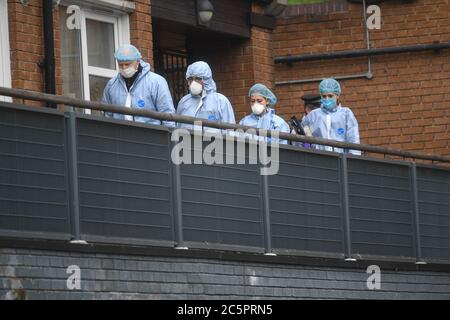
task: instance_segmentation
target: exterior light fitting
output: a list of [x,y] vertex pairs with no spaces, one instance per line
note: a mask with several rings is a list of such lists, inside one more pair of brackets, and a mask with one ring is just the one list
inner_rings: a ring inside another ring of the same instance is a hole
[[212,4],[209,0],[196,0],[197,18],[197,22],[199,25],[208,26],[211,19],[212,19],[214,12],[214,8]]

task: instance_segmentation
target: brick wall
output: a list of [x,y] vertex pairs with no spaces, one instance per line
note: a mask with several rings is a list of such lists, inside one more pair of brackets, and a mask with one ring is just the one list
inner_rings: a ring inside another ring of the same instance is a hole
[[135,10],[130,16],[130,39],[132,44],[139,48],[144,60],[148,62],[153,66],[153,42],[152,29],[151,10],[150,12],[151,5],[149,0],[135,0]]
[[[381,270],[381,288],[377,290],[369,290],[366,285],[369,275],[365,272],[368,265],[358,268],[319,267],[299,265],[290,265],[209,259],[131,255],[98,253],[81,253],[65,251],[0,248],[0,299],[190,299],[450,299],[450,274],[446,272]],[[68,277],[67,268],[72,265],[78,265],[81,271],[81,290],[68,290],[66,284]]]
[[[450,154],[450,110],[450,50],[443,50],[439,55],[433,52],[411,53],[379,56],[371,58],[372,64],[373,80],[362,79],[348,80],[341,80],[342,90],[342,103],[353,110],[359,122],[362,143],[414,151],[446,155]],[[347,12],[324,15],[310,15],[278,20],[279,26],[273,36],[274,56],[280,56],[330,52],[365,48],[364,28],[362,18],[362,6],[351,3]],[[384,2],[380,4],[382,21],[381,30],[370,30],[371,48],[378,48],[419,44],[430,44],[435,41],[446,42],[450,41],[450,3],[446,0],[420,0],[413,2]],[[275,66],[275,81],[318,78],[367,72],[367,58],[344,59],[295,63],[291,66],[283,64]],[[286,118],[295,113],[300,114],[303,108],[299,97],[305,93],[317,92],[318,83],[277,86],[276,93],[280,99],[278,110]]]
[[42,1],[30,1],[29,6],[23,6],[19,0],[8,1],[8,13],[11,60],[11,69],[12,87],[17,88],[35,91],[44,91],[44,72],[38,65],[44,58],[43,33]]

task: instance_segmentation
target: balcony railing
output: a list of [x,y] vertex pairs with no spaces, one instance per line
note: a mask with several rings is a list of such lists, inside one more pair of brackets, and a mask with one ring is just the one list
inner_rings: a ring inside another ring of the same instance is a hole
[[[281,145],[279,173],[262,177],[259,164],[224,165],[188,164],[175,165],[171,160],[171,129],[132,122],[1,102],[0,107],[0,236],[43,239],[82,240],[93,242],[172,247],[200,248],[325,257],[385,259],[396,261],[450,263],[450,170],[436,165],[356,156]],[[402,156],[450,163],[449,158],[407,153]],[[54,97],[54,102],[80,107],[94,107],[86,102],[76,102]],[[324,140],[293,136],[297,141],[320,142]],[[380,148],[361,145],[361,149],[382,151]],[[384,149],[398,156],[403,152]],[[189,120],[176,117],[164,120]],[[234,146],[242,142],[234,139]]]

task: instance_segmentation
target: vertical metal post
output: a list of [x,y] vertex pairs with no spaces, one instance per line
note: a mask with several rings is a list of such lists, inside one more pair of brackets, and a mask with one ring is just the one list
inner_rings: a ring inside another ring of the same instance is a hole
[[169,156],[171,163],[171,173],[172,177],[171,181],[172,187],[171,189],[173,214],[174,230],[175,249],[188,249],[184,244],[183,236],[182,209],[181,181],[181,165],[176,165],[172,160],[171,155],[171,151],[174,145],[171,139],[171,131],[168,135],[169,139]]
[[417,263],[423,263],[421,248],[420,232],[419,211],[418,197],[417,174],[417,170],[416,163],[412,163],[410,166],[410,181],[411,185],[410,189],[411,197],[412,216],[414,225],[414,233],[416,260]]
[[[271,236],[270,213],[269,187],[268,175],[261,175],[260,182],[261,180],[261,202],[263,215],[264,227],[264,235],[265,255],[273,255],[272,250]],[[260,144],[259,147],[263,147]]]
[[342,185],[341,192],[342,216],[343,220],[344,249],[346,260],[354,260],[351,258],[352,254],[351,241],[350,218],[349,202],[348,177],[348,172],[347,157],[345,153],[343,153],[340,158],[341,162],[341,181]]
[[76,116],[74,112],[70,112],[66,114],[67,127],[67,131],[68,159],[69,187],[69,192],[71,219],[72,223],[71,230],[75,241],[79,240],[81,239],[80,228],[79,196],[78,170],[77,143],[77,139]]

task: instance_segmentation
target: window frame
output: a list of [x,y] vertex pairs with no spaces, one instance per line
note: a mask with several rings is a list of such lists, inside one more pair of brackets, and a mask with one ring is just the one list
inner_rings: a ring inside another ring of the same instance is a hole
[[[118,70],[119,70],[117,62],[115,60],[115,69],[111,69],[89,66],[88,55],[88,49],[86,19],[113,24],[114,30],[114,51],[122,44],[126,43],[130,43],[130,37],[129,12],[105,12],[89,7],[80,7],[80,44],[82,84],[81,86],[83,90],[83,99],[90,101],[91,99],[90,84],[90,76],[95,76],[109,79],[117,75]],[[85,114],[91,114],[91,109],[85,109]],[[64,6],[65,10],[68,8]],[[70,5],[65,3],[68,6]]]
[[81,37],[82,69],[86,72],[83,72],[83,89],[85,93],[84,97],[87,100],[91,100],[90,85],[89,79],[91,75],[101,77],[107,78],[111,78],[115,76],[118,70],[117,63],[115,63],[115,70],[105,68],[90,66],[89,63],[88,51],[87,34],[88,31],[86,26],[87,24],[86,20],[90,20],[108,23],[113,25],[114,29],[114,50],[119,46],[119,30],[118,22],[119,18],[117,17],[102,15],[92,12],[81,11],[82,18],[81,19]]

